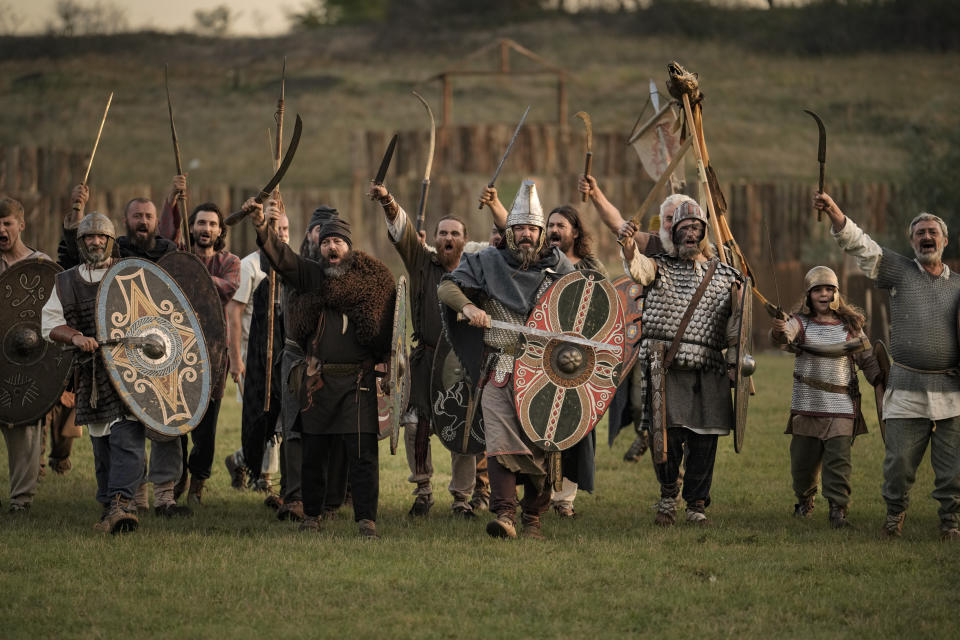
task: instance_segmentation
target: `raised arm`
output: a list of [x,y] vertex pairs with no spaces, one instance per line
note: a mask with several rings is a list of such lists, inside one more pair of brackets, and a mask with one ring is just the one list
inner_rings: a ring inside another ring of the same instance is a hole
[[826,193],[814,193],[814,207],[818,210],[826,213],[831,223],[831,234],[836,240],[841,249],[856,259],[858,266],[868,278],[874,279],[878,278],[880,262],[882,257],[882,248],[859,227],[853,221],[846,217],[834,200]]
[[252,212],[248,216],[257,231],[257,242],[273,268],[287,284],[300,291],[318,289],[324,279],[323,270],[318,263],[302,259],[285,243],[280,240],[274,228],[268,221],[279,218],[281,213],[278,206],[270,206],[269,219],[264,216],[263,206],[250,197],[243,205],[243,210]]
[[646,286],[653,282],[657,271],[657,263],[643,254],[637,246],[635,239],[638,234],[630,223],[619,236],[619,241],[621,245],[621,256],[626,274],[641,285]]
[[429,259],[428,251],[421,240],[405,211],[382,184],[373,184],[368,194],[370,198],[379,202],[383,208],[386,221],[389,238],[394,245],[408,271],[412,274],[423,261]]
[[[628,228],[636,233],[637,227],[623,218],[620,210],[609,201],[598,185],[596,179],[592,176],[586,176],[580,175],[578,182],[579,191],[588,196],[603,223],[609,228],[614,235],[621,236]],[[634,241],[642,254],[646,250],[650,234],[643,232],[634,234]]]
[[498,198],[496,187],[488,186],[484,188],[480,198],[481,204],[486,204],[490,209],[494,224],[500,229],[505,229],[508,215],[507,211]]
[[181,195],[186,193],[186,176],[182,175],[173,176],[171,188],[163,204],[158,223],[158,235],[165,238],[169,239],[179,245],[183,242],[181,231],[182,222],[180,216],[180,212],[177,203]]

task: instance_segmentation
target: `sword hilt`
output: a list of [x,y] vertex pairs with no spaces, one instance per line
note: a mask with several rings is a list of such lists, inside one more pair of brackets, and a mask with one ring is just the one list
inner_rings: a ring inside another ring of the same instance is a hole
[[[590,176],[592,172],[592,162],[593,156],[592,152],[588,151],[585,156],[585,161],[584,176],[585,178]],[[587,194],[582,192],[581,197],[581,202],[586,202],[587,198]]]

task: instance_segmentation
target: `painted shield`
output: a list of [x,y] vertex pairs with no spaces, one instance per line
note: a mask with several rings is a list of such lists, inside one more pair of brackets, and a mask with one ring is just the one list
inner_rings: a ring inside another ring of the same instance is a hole
[[156,336],[164,345],[164,354],[154,359],[141,350],[124,344],[107,345],[102,348],[102,355],[112,384],[132,414],[154,433],[163,438],[176,437],[193,429],[203,417],[211,397],[212,374],[201,325],[188,299],[173,277],[156,264],[142,259],[132,258],[119,261],[104,276],[97,295],[97,339],[101,342],[136,336]]
[[621,380],[626,380],[628,374],[636,362],[640,345],[642,306],[642,286],[629,277],[625,275],[613,280],[613,285],[620,298],[624,315],[624,333],[625,337],[623,365],[621,373]]
[[213,384],[212,397],[218,397],[222,393],[225,382],[228,365],[227,348],[227,330],[224,311],[218,292],[202,260],[194,254],[181,251],[174,251],[161,256],[156,262],[174,278],[189,301],[200,323],[209,359]]
[[882,341],[875,341],[873,344],[873,351],[881,372],[881,381],[874,388],[877,416],[882,438],[884,442],[886,433],[883,415],[883,399],[889,378],[891,358],[885,345]]
[[390,441],[390,448],[391,454],[396,454],[402,426],[401,421],[409,403],[410,389],[409,358],[407,347],[407,281],[406,276],[401,276],[398,280],[396,292],[396,299],[394,311],[394,322],[391,346],[391,361],[389,371],[389,381],[392,431]]
[[539,447],[547,451],[562,451],[574,445],[591,431],[608,408],[620,379],[624,346],[624,320],[619,297],[613,285],[599,273],[592,271],[576,271],[559,278],[543,295],[529,316],[525,325],[554,333],[572,335],[611,345],[615,350],[603,350],[563,341],[559,338],[543,338],[522,334],[514,368],[515,404],[525,435]]
[[476,385],[472,384],[468,373],[445,337],[442,337],[435,350],[431,378],[431,395],[434,432],[446,448],[456,453],[465,454],[477,454],[485,451],[485,442],[480,397]]
[[16,262],[0,276],[0,326],[2,330],[2,359],[0,363],[0,426],[16,426],[37,423],[57,401],[64,389],[72,370],[74,351],[46,342],[41,336],[41,311],[54,288],[56,274],[62,270],[56,263],[44,258],[32,258]]
[[738,348],[734,394],[734,411],[735,415],[734,440],[734,447],[736,452],[741,453],[747,421],[747,413],[748,403],[751,391],[751,376],[755,368],[755,363],[752,356],[752,304],[753,300],[751,279],[747,278],[745,284],[741,286],[739,291],[734,290],[733,296],[741,310],[738,332]]

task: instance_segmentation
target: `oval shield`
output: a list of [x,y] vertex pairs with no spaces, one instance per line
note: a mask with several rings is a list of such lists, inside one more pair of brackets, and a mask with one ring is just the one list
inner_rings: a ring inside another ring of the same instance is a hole
[[397,283],[393,331],[391,346],[391,358],[389,380],[392,428],[390,443],[390,450],[392,455],[396,453],[400,436],[402,418],[408,406],[410,393],[409,355],[407,349],[407,281],[405,276],[400,276]]
[[66,385],[73,366],[74,352],[46,341],[41,336],[41,312],[55,286],[55,277],[62,269],[55,263],[45,258],[32,258],[16,262],[0,276],[0,326],[2,330],[2,360],[0,364],[0,425],[17,426],[37,423],[57,401]]
[[220,300],[219,295],[203,262],[194,254],[181,251],[173,251],[162,256],[156,261],[164,270],[174,278],[189,301],[200,323],[209,359],[213,385],[212,395],[215,399],[222,394],[225,383],[228,364],[227,351],[227,331],[223,306]]
[[163,345],[162,353],[148,355],[147,351],[130,344],[104,344],[102,354],[111,382],[131,412],[149,429],[164,437],[179,436],[192,430],[203,417],[211,397],[212,374],[201,325],[189,301],[174,279],[159,266],[146,260],[132,258],[119,261],[104,276],[97,295],[97,340],[102,343],[140,337],[158,339]]
[[463,454],[477,454],[485,451],[485,442],[482,415],[479,399],[480,395],[471,381],[468,373],[445,337],[441,336],[434,355],[431,378],[431,395],[434,431],[444,446],[452,452]]
[[624,317],[619,297],[613,285],[599,273],[592,271],[575,271],[560,278],[546,291],[532,311],[525,325],[558,334],[566,334],[611,345],[615,349],[605,350],[564,341],[560,338],[544,338],[521,334],[520,351],[515,361],[513,382],[518,416],[525,433],[537,446],[547,451],[562,451],[576,444],[593,429],[610,404],[621,375],[624,340]]

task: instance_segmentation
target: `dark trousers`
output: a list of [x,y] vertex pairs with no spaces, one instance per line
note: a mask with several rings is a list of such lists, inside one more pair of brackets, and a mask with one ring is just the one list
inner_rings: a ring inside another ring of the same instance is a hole
[[[377,435],[373,433],[320,435],[303,433],[302,438],[302,471],[301,476],[304,511],[307,516],[320,516],[325,508],[335,508],[340,505],[332,505],[335,492],[343,496],[346,491],[346,486],[337,484],[348,478],[351,488],[355,521],[366,519],[375,521],[378,507],[379,487],[379,471]],[[341,451],[348,468],[344,475],[337,456]]]
[[523,498],[519,502],[522,512],[528,516],[540,516],[549,508],[550,493],[549,489],[541,485],[530,475],[511,471],[505,467],[494,457],[487,457],[487,467],[490,483],[490,511],[498,515],[506,514],[514,518],[518,504],[516,493],[518,483],[522,483],[524,490]]
[[188,456],[188,435],[181,436],[181,442],[184,472],[189,469],[190,475],[195,478],[202,480],[210,479],[215,450],[216,427],[221,403],[221,399],[211,399],[206,412],[200,422],[189,434],[193,442],[193,447]]
[[145,456],[144,450],[145,442],[144,426],[139,422],[124,419],[112,425],[110,433],[102,437],[91,437],[94,458],[95,474],[97,481],[97,501],[103,504],[108,504],[114,495],[118,494],[127,499],[132,499],[144,476]]
[[302,463],[302,441],[299,433],[289,432],[282,440],[279,451],[279,457],[281,476],[281,497],[285,503],[298,501],[302,501],[302,483],[301,479]]
[[718,435],[702,435],[682,427],[675,427],[667,429],[667,461],[663,464],[654,464],[657,478],[661,485],[661,497],[676,498],[679,492],[679,471],[682,462],[685,469],[683,478],[682,495],[688,505],[699,500],[704,501],[704,507],[710,506],[710,493],[718,440]]

